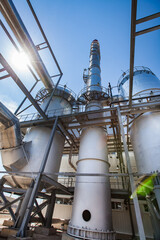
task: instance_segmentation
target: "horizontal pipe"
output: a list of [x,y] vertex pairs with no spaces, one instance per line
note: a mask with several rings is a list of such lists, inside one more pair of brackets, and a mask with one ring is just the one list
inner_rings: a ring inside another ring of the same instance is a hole
[[19,43],[23,49],[27,54],[29,57],[31,63],[46,88],[51,89],[53,88],[53,84],[48,72],[33,42],[22,20],[13,3],[12,0],[1,0],[0,3],[0,10],[8,24],[12,30]]

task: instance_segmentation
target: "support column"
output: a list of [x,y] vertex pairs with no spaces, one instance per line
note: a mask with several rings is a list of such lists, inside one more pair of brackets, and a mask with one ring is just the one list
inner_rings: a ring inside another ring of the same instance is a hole
[[42,160],[39,172],[36,178],[32,193],[27,206],[22,223],[19,230],[17,234],[17,237],[25,237],[25,233],[27,226],[29,222],[30,217],[33,207],[38,191],[40,184],[43,172],[45,168],[48,157],[52,143],[56,130],[58,122],[58,117],[56,117],[51,133],[49,141],[45,152],[43,160]]
[[27,190],[24,198],[21,204],[21,205],[18,216],[16,222],[14,226],[15,228],[19,228],[20,227],[23,220],[24,216],[29,200],[30,199],[34,184],[34,181],[32,181],[29,188]]
[[160,218],[159,221],[154,210],[154,207],[152,202],[150,198],[151,197],[146,197],[146,199],[148,206],[151,218],[151,221],[154,232],[154,238],[155,240],[159,240],[160,238]]
[[52,218],[55,205],[56,196],[55,191],[54,189],[51,194],[51,198],[47,208],[45,219],[45,227],[50,228],[52,224]]
[[135,232],[133,219],[131,207],[130,200],[130,198],[128,198],[128,206],[130,218],[131,227],[132,231],[132,239],[135,239]]
[[160,176],[156,176],[154,182],[154,187],[153,191],[155,195],[159,209],[160,212]]
[[132,171],[130,158],[129,154],[126,140],[123,126],[122,119],[119,106],[117,109],[118,119],[119,123],[121,132],[123,143],[125,154],[126,160],[129,176],[131,188],[132,195],[134,192],[134,196],[133,200],[134,204],[135,212],[137,223],[138,229],[140,240],[146,240],[143,224],[140,209],[138,199],[136,192],[136,188],[134,183],[134,179]]

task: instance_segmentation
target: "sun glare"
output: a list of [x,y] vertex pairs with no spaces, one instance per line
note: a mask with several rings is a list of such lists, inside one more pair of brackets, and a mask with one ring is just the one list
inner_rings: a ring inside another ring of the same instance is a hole
[[18,70],[25,71],[27,69],[27,65],[31,64],[30,63],[29,59],[25,53],[24,52],[20,52],[14,51],[16,52],[12,53],[11,59],[12,63],[16,69],[17,68]]

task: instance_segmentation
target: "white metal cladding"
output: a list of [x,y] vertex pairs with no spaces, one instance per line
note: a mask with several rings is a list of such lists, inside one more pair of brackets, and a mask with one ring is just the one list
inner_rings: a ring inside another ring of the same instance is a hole
[[[61,98],[63,97],[55,96],[54,96],[51,101],[49,106],[47,110],[47,116],[52,118],[53,114],[57,116],[63,115],[66,114],[70,114],[71,112],[71,106],[69,102],[64,99]],[[41,106],[42,110],[44,110],[47,104],[48,100],[48,98],[45,98]]]
[[[144,68],[141,68],[135,69],[133,76],[133,91],[132,96],[134,96],[138,94],[147,90],[158,89],[160,90],[160,81],[150,69],[142,67]],[[121,95],[125,98],[128,98],[129,96],[129,75],[125,75],[118,84],[119,91]],[[143,95],[144,94],[140,95],[143,96]]]
[[[19,148],[15,148],[4,150],[2,152],[2,162],[5,168],[11,171],[26,172],[30,173],[30,177],[35,175],[31,172],[38,172],[49,140],[51,131],[51,128],[45,127],[34,127],[27,129],[27,132],[23,140],[24,144]],[[55,179],[58,177],[53,176],[53,173],[59,171],[60,164],[63,152],[64,145],[65,139],[59,131],[56,131],[51,147],[50,151],[44,172],[45,173],[49,173],[51,178]],[[53,97],[53,98],[49,105],[48,110],[49,111],[57,109],[61,110],[66,107],[66,113],[71,113],[71,107],[65,99],[58,97]],[[23,177],[14,177],[19,185],[24,181]],[[44,109],[48,99],[45,99],[42,105]],[[30,184],[29,180],[27,184]],[[26,187],[27,182],[24,186]]]
[[88,92],[93,91],[102,91],[101,86],[101,78],[100,73],[101,75],[100,64],[100,49],[99,42],[96,40],[94,40],[91,45],[90,52],[90,58],[89,73],[87,82]]
[[[112,219],[111,202],[110,183],[108,177],[86,176],[77,176],[76,181],[72,214],[71,220],[69,224],[68,230],[68,234],[79,237],[87,239],[114,239],[116,234],[112,232]],[[108,155],[106,141],[107,143],[106,134],[103,128],[99,127],[91,127],[89,128],[85,128],[83,129],[80,141],[79,158],[77,164],[77,173],[96,173],[101,174],[108,173],[109,171]],[[92,103],[92,102],[87,106],[87,110],[98,109],[98,104]],[[87,211],[89,215],[88,219],[83,215]],[[99,103],[99,108],[101,107]]]
[[137,118],[133,123],[130,130],[131,140],[133,147],[134,152],[137,166],[139,172],[144,173],[149,173],[155,171],[160,171],[160,158],[159,160],[160,152],[160,112],[149,112],[151,113],[146,113]]

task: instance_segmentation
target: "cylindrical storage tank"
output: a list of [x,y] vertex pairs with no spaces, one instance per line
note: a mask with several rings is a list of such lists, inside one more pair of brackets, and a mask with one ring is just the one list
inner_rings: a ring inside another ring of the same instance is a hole
[[[24,147],[25,159],[24,157],[25,162],[20,169],[16,168],[16,162],[12,154],[12,150],[6,151],[8,150],[2,152],[2,158],[4,167],[9,158],[10,160],[10,170],[20,172],[26,172],[30,173],[30,176],[33,177],[35,176],[34,172],[39,172],[40,167],[44,156],[45,151],[47,147],[52,129],[46,126],[38,126],[27,129],[27,132],[23,140],[24,144],[23,149]],[[63,152],[65,138],[60,131],[56,130],[50,150],[49,154],[44,171],[44,174],[48,175],[51,178],[55,180],[58,178],[54,175],[54,173],[59,171],[60,164]],[[60,91],[57,90],[56,95],[52,99],[49,105],[46,113],[48,117],[59,116],[65,114],[70,114],[72,109],[73,97],[72,98],[72,104],[68,99],[69,95],[69,91],[67,89],[63,94],[63,91],[60,87]],[[19,176],[15,176],[16,183],[23,188],[27,188],[32,180],[24,181],[24,177]],[[49,99],[48,92],[47,95],[44,94],[44,98],[41,105],[42,109],[46,109],[45,108]],[[10,185],[15,186],[15,184],[10,176],[4,178],[6,178]],[[18,150],[17,156],[17,162],[21,156],[18,155],[23,152]]]
[[[149,112],[141,115],[134,120],[131,126],[130,131],[131,142],[132,144],[138,171],[138,172],[143,173],[150,173],[154,171],[160,170],[159,153],[160,155],[160,112]],[[136,67],[133,76],[133,96],[139,96],[143,97],[145,94],[150,95],[150,100],[152,100],[151,96],[156,95],[156,91],[160,91],[160,81],[150,69],[143,67]],[[122,77],[118,84],[120,93],[122,94],[124,98],[128,98],[129,92],[129,74],[126,72],[125,76]]]
[[133,123],[130,131],[131,141],[133,148],[137,165],[138,172],[143,173],[150,173],[154,171],[160,171],[160,158],[159,160],[160,152],[160,112],[148,112],[150,113],[145,113],[136,119]]
[[[112,220],[111,199],[110,184],[109,177],[99,175],[109,173],[109,168],[107,146],[107,142],[105,130],[101,127],[90,127],[88,128],[84,128],[81,135],[80,141],[79,158],[77,164],[77,174],[83,174],[83,176],[77,176],[76,181],[74,197],[74,201],[72,211],[72,216],[67,231],[69,235],[79,238],[86,239],[115,239],[115,234],[112,230]],[[100,109],[100,105],[94,101],[87,106],[87,111]],[[91,174],[91,176],[87,176],[87,174]],[[93,177],[92,174],[97,174]]]
[[[156,76],[149,68],[143,67],[136,67],[134,68],[133,79],[133,89],[132,96],[143,97],[146,95],[148,95],[146,96],[152,95],[158,91],[160,94],[160,81]],[[118,87],[119,93],[124,97],[122,98],[127,99],[129,96],[129,81],[130,77],[129,74],[129,70],[124,73],[123,73],[118,82]]]

